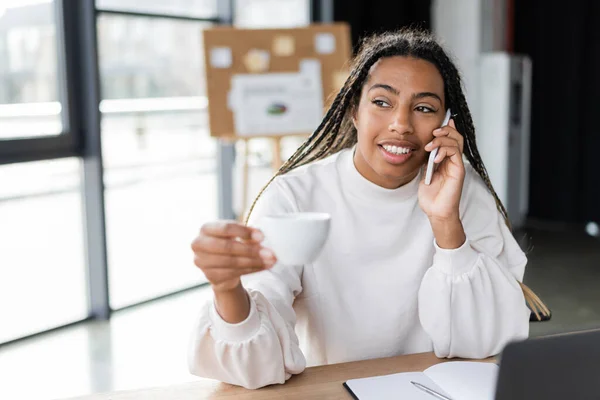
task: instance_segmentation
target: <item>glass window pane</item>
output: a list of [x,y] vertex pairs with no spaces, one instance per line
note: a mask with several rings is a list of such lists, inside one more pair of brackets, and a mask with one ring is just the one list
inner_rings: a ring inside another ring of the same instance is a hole
[[56,11],[55,0],[3,0],[0,4],[0,140],[59,135],[63,131],[62,110],[59,87]]
[[236,0],[235,4],[234,23],[237,27],[252,28],[286,28],[310,25],[310,0]]
[[[146,0],[142,1],[136,0],[96,0],[96,7],[100,9],[147,13],[171,15],[179,15],[200,18],[212,18],[217,16],[217,0]],[[227,0],[218,0],[222,2]]]
[[0,322],[0,343],[86,318],[88,314],[83,234],[82,201],[80,181],[80,161],[75,158],[0,166]]
[[101,79],[106,98],[102,100],[102,140],[105,174],[106,217],[111,306],[118,308],[204,282],[205,278],[194,265],[190,244],[203,222],[217,218],[216,143],[208,135],[201,36],[203,23],[109,15],[99,17],[99,39]]
[[[97,369],[107,370],[105,376],[111,376],[110,368],[106,367],[104,357],[110,359],[110,355],[105,355],[105,345],[99,345],[101,329],[91,329],[87,326],[84,325],[13,345],[0,348],[0,374],[3,378],[0,387],[0,399],[20,400],[35,399],[62,399],[85,395],[99,389],[97,381],[111,380],[97,373]],[[91,359],[97,360],[92,363]],[[99,352],[99,348],[104,351]]]
[[[209,26],[208,22],[204,23],[115,15],[102,15],[98,20],[98,42],[102,92],[103,100],[122,99],[141,99],[150,98],[203,96],[205,92],[204,67],[204,60],[202,44],[202,28]],[[125,110],[132,112],[147,106],[148,102],[102,102],[101,111],[106,112],[113,110],[121,112]]]

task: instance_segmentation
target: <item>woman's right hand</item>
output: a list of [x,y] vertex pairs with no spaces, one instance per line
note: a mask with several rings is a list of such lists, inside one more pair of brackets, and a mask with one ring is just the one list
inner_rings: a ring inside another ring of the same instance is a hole
[[231,221],[218,221],[204,224],[201,229],[199,234],[193,241],[191,246],[195,256],[194,262],[197,267],[201,269],[212,286],[215,292],[230,292],[240,286],[240,276],[271,268],[275,263],[276,259],[272,251],[261,246],[264,236],[259,230]]

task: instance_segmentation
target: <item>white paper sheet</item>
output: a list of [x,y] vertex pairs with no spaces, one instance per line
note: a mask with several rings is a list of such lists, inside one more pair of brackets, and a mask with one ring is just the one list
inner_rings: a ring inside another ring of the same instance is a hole
[[214,68],[230,68],[232,64],[232,53],[230,47],[215,47],[210,50],[210,65]]
[[454,361],[438,364],[433,366],[424,371],[427,376],[452,395],[453,399],[460,400],[494,400],[495,394],[496,383],[499,367],[495,364],[491,363]]
[[399,399],[416,400],[434,400],[433,396],[424,392],[412,385],[411,380],[420,383],[454,400],[494,400],[496,383],[499,367],[492,363],[454,361],[435,365],[422,372],[413,372],[350,380],[346,382],[355,395],[360,400],[395,400]]
[[336,39],[334,35],[330,33],[320,33],[315,36],[315,49],[318,54],[331,54],[335,52],[336,46]]
[[276,135],[298,133],[312,133],[322,120],[323,114],[323,99],[321,73],[321,65],[319,61],[314,59],[301,60],[299,73],[236,74],[232,77],[231,90],[229,94],[228,103],[234,114],[234,125],[236,134],[242,136],[269,135]]
[[403,373],[363,379],[349,380],[346,383],[359,400],[397,400],[401,399],[412,400],[434,400],[435,398],[419,389],[414,386],[411,381],[419,383],[442,394],[447,395],[445,392],[422,372],[415,372],[413,373]]

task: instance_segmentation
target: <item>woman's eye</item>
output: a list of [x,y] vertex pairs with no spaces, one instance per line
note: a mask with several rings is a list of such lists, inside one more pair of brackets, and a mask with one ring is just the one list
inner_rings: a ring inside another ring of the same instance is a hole
[[418,106],[416,109],[417,111],[425,113],[431,113],[436,111],[428,107],[424,106]]
[[378,106],[378,107],[389,108],[390,106],[386,101],[380,100],[373,100],[372,103]]

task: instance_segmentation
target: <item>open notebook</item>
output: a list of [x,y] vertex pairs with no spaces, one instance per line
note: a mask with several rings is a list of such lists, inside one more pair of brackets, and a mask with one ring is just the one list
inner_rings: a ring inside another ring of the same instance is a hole
[[435,400],[436,397],[421,390],[414,386],[411,381],[419,383],[453,400],[494,400],[496,382],[499,367],[492,363],[455,361],[438,364],[429,368],[422,372],[412,372],[349,380],[343,384],[357,400],[396,400],[400,399],[413,400]]

